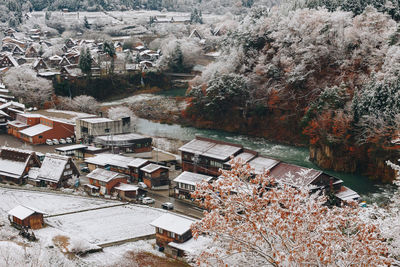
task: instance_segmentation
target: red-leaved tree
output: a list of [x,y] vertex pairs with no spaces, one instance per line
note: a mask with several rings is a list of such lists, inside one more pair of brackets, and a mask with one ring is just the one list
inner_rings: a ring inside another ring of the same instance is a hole
[[231,170],[222,172],[222,178],[212,184],[204,183],[198,185],[193,197],[203,205],[208,211],[203,219],[191,227],[195,238],[204,234],[213,238],[213,243],[196,258],[198,265],[260,266],[369,266],[388,265],[392,262],[388,254],[388,249],[377,226],[361,215],[361,210],[354,202],[342,207],[336,207],[330,208],[325,205],[326,198],[320,194],[310,194],[309,188],[295,188],[290,186],[277,184],[267,173],[252,178],[250,165],[244,165],[240,162],[234,162]]

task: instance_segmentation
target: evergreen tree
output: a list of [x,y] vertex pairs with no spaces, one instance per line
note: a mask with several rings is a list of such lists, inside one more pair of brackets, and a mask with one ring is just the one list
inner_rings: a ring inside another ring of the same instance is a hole
[[90,29],[91,26],[90,25],[86,16],[84,18],[84,26],[86,29]]
[[197,10],[196,7],[191,13],[190,21],[192,24],[196,23],[203,24],[202,12]]
[[185,67],[183,61],[183,55],[180,44],[179,43],[176,47],[174,52],[173,52],[171,60],[168,65],[169,68],[172,72],[181,73],[185,71]]
[[116,54],[115,48],[113,43],[110,41],[105,41],[103,47],[103,52],[107,54],[111,59],[110,73],[113,73],[114,71],[114,62]]
[[79,67],[82,71],[82,72],[86,74],[90,74],[92,66],[92,60],[91,53],[89,48],[86,49],[82,48],[80,57],[79,62]]

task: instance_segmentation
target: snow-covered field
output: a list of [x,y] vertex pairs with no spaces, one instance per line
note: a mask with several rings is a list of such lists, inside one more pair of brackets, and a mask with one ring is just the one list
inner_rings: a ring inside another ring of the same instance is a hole
[[115,106],[125,104],[130,104],[137,103],[149,100],[157,99],[161,99],[164,97],[160,96],[151,94],[139,94],[141,95],[136,95],[121,99],[110,102],[105,102],[101,103],[101,106]]
[[82,210],[101,207],[105,207],[118,204],[119,202],[109,200],[88,198],[51,193],[38,192],[19,190],[0,188],[0,216],[7,216],[8,211],[19,205],[23,205],[38,209],[50,215],[60,214],[62,213]]
[[155,233],[154,227],[150,226],[151,222],[162,215],[164,211],[151,208],[131,205],[123,206],[102,209],[60,216],[47,218],[47,222],[51,225],[74,236],[78,236],[94,244],[101,244],[149,235]]

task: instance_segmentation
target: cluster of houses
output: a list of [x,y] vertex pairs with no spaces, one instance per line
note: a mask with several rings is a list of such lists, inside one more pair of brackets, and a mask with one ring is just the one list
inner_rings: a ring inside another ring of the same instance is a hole
[[0,53],[0,73],[6,72],[9,68],[16,67],[23,65],[29,65],[37,72],[39,76],[50,79],[54,77],[60,77],[64,79],[74,79],[83,75],[79,65],[80,55],[83,48],[85,51],[90,50],[92,61],[91,74],[94,76],[105,74],[109,72],[112,60],[113,70],[116,73],[126,73],[130,71],[143,70],[154,66],[154,62],[160,57],[160,51],[154,51],[146,48],[143,43],[134,44],[134,47],[128,47],[124,50],[124,43],[125,39],[121,38],[112,39],[111,43],[116,51],[113,60],[103,49],[104,43],[95,40],[83,39],[77,40],[70,38],[66,40],[61,50],[52,55],[46,53],[54,44],[47,38],[47,34],[38,29],[33,29],[25,33],[18,32],[10,28],[4,32],[5,36],[2,40],[2,45]]

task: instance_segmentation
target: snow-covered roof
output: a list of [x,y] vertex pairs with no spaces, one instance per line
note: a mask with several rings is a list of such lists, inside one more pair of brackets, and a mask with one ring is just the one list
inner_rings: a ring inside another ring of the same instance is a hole
[[183,146],[178,150],[185,152],[196,154],[203,156],[220,160],[225,161],[242,149],[241,145],[239,146],[222,143],[213,142],[212,140],[205,140],[196,138]]
[[[150,138],[145,136],[133,133],[129,133],[127,134],[122,134],[114,135],[112,136],[112,141],[127,141],[125,142],[136,140],[140,140]],[[95,138],[95,141],[109,142],[111,139],[109,135],[104,135],[106,136],[99,136]]]
[[360,195],[351,189],[345,186],[342,186],[340,191],[336,193],[335,192],[335,196],[344,201],[349,201],[356,200],[360,198]]
[[186,252],[193,255],[194,254],[199,253],[205,249],[212,241],[212,239],[208,237],[200,236],[196,239],[192,238],[183,243],[179,243],[173,242],[168,243],[169,246]]
[[54,61],[61,61],[63,58],[57,55],[55,55],[50,57],[49,56],[49,60]]
[[116,166],[128,169],[128,165],[132,160],[132,158],[119,155],[109,154],[110,153],[106,153],[102,154],[99,154],[93,157],[88,158],[84,161],[87,163],[102,166],[109,165]]
[[136,158],[134,159],[128,163],[128,166],[131,167],[138,168],[149,162],[148,160],[142,159],[140,158]]
[[167,169],[168,171],[168,168],[164,166],[156,164],[150,163],[152,164],[149,164],[139,169],[141,170],[148,173],[152,173],[157,170],[161,168]]
[[243,163],[247,163],[248,162],[256,157],[256,154],[251,153],[247,152],[242,152],[244,153],[241,153],[236,156],[231,160],[228,162],[224,164],[226,164],[230,166],[233,165],[230,163],[234,162],[239,161]]
[[35,213],[40,213],[44,214],[44,213],[37,210],[20,205],[19,205],[8,212],[8,214],[17,218],[21,220],[23,220]]
[[79,144],[74,144],[76,145],[71,145],[57,148],[54,150],[59,151],[65,152],[66,151],[71,151],[81,149],[87,148],[88,147],[87,145]]
[[28,125],[17,120],[9,122],[8,123],[8,124],[17,128],[20,128],[28,126]]
[[62,176],[66,166],[69,161],[69,157],[56,154],[52,154],[48,153],[45,156],[45,157],[39,170],[38,176],[37,178],[41,180],[44,180],[52,182],[58,182]]
[[279,164],[279,161],[273,159],[262,157],[258,157],[254,159],[252,159],[249,163],[250,166],[253,170],[254,174],[261,174],[269,170],[278,164]]
[[18,66],[20,65],[18,63],[12,55],[6,55],[6,56],[16,68]]
[[185,233],[190,230],[191,226],[195,221],[195,220],[185,217],[178,215],[177,215],[170,213],[166,213],[149,224],[151,225],[176,234],[181,235]]
[[39,169],[41,168],[35,167],[31,167],[28,173],[28,178],[29,180],[40,181],[37,178],[39,173]]
[[25,105],[17,102],[11,101],[9,102],[8,102],[4,104],[0,105],[0,110],[1,110],[8,107],[13,106],[19,107],[20,108],[25,109]]
[[9,115],[3,111],[1,109],[0,111],[0,116],[9,117]]
[[128,176],[115,172],[99,168],[97,168],[87,175],[87,177],[92,179],[108,183],[110,181],[117,178],[123,178]]
[[32,137],[43,133],[52,129],[52,128],[43,124],[38,124],[33,126],[19,131],[19,133],[24,135]]
[[270,170],[270,176],[274,178],[278,183],[285,184],[297,187],[306,186],[310,185],[316,178],[322,174],[322,171],[315,170],[286,163],[281,162],[275,167]]
[[136,191],[140,188],[138,186],[129,184],[121,183],[121,184],[114,188],[114,189],[122,191]]
[[209,181],[214,177],[196,173],[188,172],[189,171],[184,171],[184,172],[174,179],[173,181],[177,183],[182,183],[196,186],[195,185],[203,181]]
[[84,121],[90,123],[98,123],[113,122],[113,120],[106,118],[84,118],[79,120]]
[[[0,175],[4,175],[10,177],[17,178],[17,179],[21,177],[24,172],[31,155],[33,152],[31,151],[14,148],[6,147],[2,147],[0,157]],[[11,155],[8,151],[20,153],[21,153],[17,160],[16,158],[15,160],[14,156],[10,158],[9,155]]]

